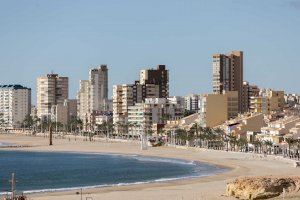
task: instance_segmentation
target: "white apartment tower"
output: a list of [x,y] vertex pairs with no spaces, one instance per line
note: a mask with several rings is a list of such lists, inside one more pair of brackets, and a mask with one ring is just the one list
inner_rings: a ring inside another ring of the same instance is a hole
[[108,108],[108,70],[107,65],[100,65],[99,67],[91,69],[89,72],[89,80],[80,80],[80,86],[79,90],[77,94],[77,113],[79,118],[85,123],[90,122],[93,118],[93,114],[99,112],[106,111]]
[[0,117],[2,127],[11,128],[21,127],[21,124],[27,115],[29,115],[31,111],[31,89],[29,88],[24,87],[20,85],[0,85],[0,113],[2,113]]
[[51,107],[55,105],[62,104],[64,103],[65,99],[68,99],[68,77],[61,77],[57,75],[59,74],[47,74],[46,76],[42,76],[37,78],[37,116],[44,119],[50,117],[51,115]]
[[90,85],[88,80],[80,80],[80,83],[79,90],[77,94],[77,113],[78,117],[82,120],[86,119],[88,115],[89,112],[90,114],[89,103],[89,87]]
[[198,103],[199,99],[199,95],[193,94],[191,94],[185,97],[185,109],[192,112],[197,112],[199,109]]
[[125,84],[121,85],[114,85],[113,88],[113,119],[114,123],[119,123],[117,122],[124,123],[127,121],[128,111],[128,107],[134,105],[134,97],[133,93],[134,89],[134,85],[130,84]]

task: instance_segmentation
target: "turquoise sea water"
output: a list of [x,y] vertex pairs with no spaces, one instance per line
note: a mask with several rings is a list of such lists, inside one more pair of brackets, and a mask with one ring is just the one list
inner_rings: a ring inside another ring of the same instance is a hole
[[208,176],[216,173],[220,173],[226,170],[217,166],[201,163],[174,159],[170,159],[151,157],[147,157],[132,155],[125,155],[81,153],[63,153],[33,152],[11,151],[0,151],[0,194],[9,191],[10,185],[8,180],[14,172],[17,180],[17,185],[16,189],[19,191],[25,191],[25,193],[55,191],[109,186],[118,185],[135,184],[173,180],[184,178],[203,176]]

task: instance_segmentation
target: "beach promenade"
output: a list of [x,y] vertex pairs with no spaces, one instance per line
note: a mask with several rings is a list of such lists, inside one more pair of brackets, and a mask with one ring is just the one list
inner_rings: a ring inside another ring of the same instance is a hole
[[[140,150],[140,146],[137,142],[91,141],[84,141],[78,137],[75,142],[74,138],[68,139],[54,139],[54,146],[48,146],[48,138],[29,136],[0,134],[0,141],[19,145],[23,145],[26,147],[8,148],[9,149],[27,151],[39,151],[56,152],[60,151],[73,152],[81,152],[129,154],[135,154],[147,156],[153,156],[182,159],[206,162],[224,166],[231,169],[227,172],[212,176],[185,180],[181,180],[169,182],[110,187],[83,190],[83,199],[90,197],[94,199],[129,199],[134,200],[147,199],[170,199],[174,200],[179,199],[203,200],[208,199],[234,199],[225,196],[226,184],[231,180],[237,177],[246,176],[293,176],[300,175],[300,168],[294,168],[290,162],[270,156],[266,157],[250,153],[229,152],[190,148],[157,147],[146,150]],[[28,196],[34,200],[68,200],[81,199],[80,195],[76,194],[77,191],[67,191],[64,192],[32,194]],[[300,198],[300,194],[294,194],[293,199]]]

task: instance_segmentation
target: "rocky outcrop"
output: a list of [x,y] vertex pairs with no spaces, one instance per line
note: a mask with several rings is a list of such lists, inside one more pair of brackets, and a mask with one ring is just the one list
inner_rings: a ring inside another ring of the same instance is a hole
[[227,196],[232,196],[242,200],[251,199],[255,200],[260,199],[266,199],[279,196],[284,192],[287,194],[290,193],[295,193],[300,191],[300,177],[245,177],[243,178],[239,178],[227,184],[227,190],[226,192]]

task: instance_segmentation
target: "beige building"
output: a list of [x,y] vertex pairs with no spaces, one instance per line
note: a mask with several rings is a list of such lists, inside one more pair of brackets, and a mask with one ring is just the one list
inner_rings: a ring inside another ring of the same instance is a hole
[[77,93],[77,102],[78,116],[85,124],[91,122],[94,117],[95,113],[109,110],[108,89],[108,70],[107,65],[101,65],[96,68],[94,68],[89,71],[89,80],[80,80],[79,90]]
[[58,122],[64,125],[64,126],[68,125],[68,124],[72,119],[76,119],[77,117],[77,101],[73,99],[69,100],[66,99],[63,104],[61,104],[53,105],[51,109],[51,120],[54,122]]
[[267,90],[263,90],[261,91],[259,96],[254,96],[250,97],[250,104],[249,109],[250,107],[250,112],[257,113],[269,114],[276,111],[283,111],[283,110],[285,103],[284,95],[284,91],[275,91],[268,89]]
[[262,127],[265,127],[266,125],[265,121],[264,120],[264,115],[260,113],[255,113],[257,114],[251,113],[253,114],[249,114],[241,115],[234,119],[226,121],[222,126],[221,126],[223,130],[225,130],[227,134],[232,133],[239,136],[246,136],[247,132],[260,132]]
[[290,129],[290,134],[293,139],[300,139],[300,123],[297,123],[294,127]]
[[233,51],[227,55],[223,54],[214,54],[213,57],[213,93],[218,94],[222,94],[224,90],[225,91],[236,91],[238,92],[239,104],[239,112],[242,112],[243,104],[242,106],[243,100],[242,102],[243,84],[243,52],[241,51]]
[[125,123],[127,122],[128,112],[128,107],[134,105],[133,88],[134,88],[133,85],[129,84],[125,84],[121,85],[114,85],[113,88],[113,122],[116,123]]
[[266,93],[266,95],[269,101],[269,107],[270,111],[282,111],[284,109],[285,101],[284,94],[285,96],[284,91],[279,91],[267,90]]
[[68,77],[61,77],[57,75],[59,74],[49,74],[45,76],[38,77],[37,82],[37,113],[38,117],[43,118],[49,118],[51,115],[51,110],[52,106],[64,103],[65,99],[68,99]]
[[66,101],[66,102],[68,106],[68,114],[69,118],[68,121],[72,120],[73,119],[77,119],[77,105],[78,107],[77,99],[69,99],[67,100]]
[[226,92],[223,94],[208,94],[200,96],[199,103],[199,110],[201,121],[200,119],[201,126],[206,127],[214,127],[219,125],[223,123],[227,120],[238,116],[238,92],[236,91],[232,91],[230,92]]
[[262,134],[275,135],[285,135],[289,133],[291,131],[289,130],[293,128],[297,125],[296,124],[300,123],[300,117],[296,116],[289,116],[281,119],[277,120],[273,122],[269,122],[267,126],[262,128],[261,129]]
[[264,141],[271,141],[276,144],[279,144],[283,142],[284,141],[284,137],[289,136],[291,132],[295,131],[295,127],[300,123],[300,118],[297,116],[288,116],[281,119],[277,120],[273,122],[268,123],[266,127],[262,127],[261,129],[261,133],[259,134],[257,134],[256,138],[257,138]]

